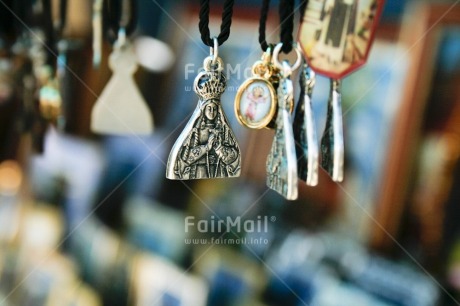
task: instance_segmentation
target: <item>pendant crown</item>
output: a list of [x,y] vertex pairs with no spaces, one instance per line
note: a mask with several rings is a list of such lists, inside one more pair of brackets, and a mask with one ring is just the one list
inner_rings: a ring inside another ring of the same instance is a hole
[[218,71],[206,71],[199,74],[195,80],[194,89],[198,96],[200,96],[203,100],[218,99],[222,95],[226,88],[226,78],[224,74]]

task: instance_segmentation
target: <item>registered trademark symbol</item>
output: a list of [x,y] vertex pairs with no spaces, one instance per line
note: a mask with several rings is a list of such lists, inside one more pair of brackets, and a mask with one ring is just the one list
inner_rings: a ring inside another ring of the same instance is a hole
[[276,216],[271,216],[270,219],[271,222],[275,222],[276,220]]

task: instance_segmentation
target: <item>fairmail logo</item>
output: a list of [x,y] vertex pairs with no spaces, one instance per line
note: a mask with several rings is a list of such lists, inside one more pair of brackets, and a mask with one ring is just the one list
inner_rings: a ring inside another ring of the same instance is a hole
[[189,216],[185,218],[185,232],[214,233],[228,233],[233,232],[239,233],[243,231],[247,233],[267,233],[268,231],[269,223],[272,223],[276,221],[276,217],[272,216],[258,216],[254,219],[247,219],[245,220],[239,216],[233,218],[229,216],[225,218],[219,218],[212,216],[208,219],[201,219],[197,220],[194,216]]
[[[234,65],[227,63],[223,70],[228,81],[231,77],[237,80],[244,80],[252,76],[253,76],[252,67],[247,65],[243,65],[239,63]],[[185,80],[194,79],[198,73],[205,71],[204,68],[194,63],[189,63],[184,66],[184,76]]]

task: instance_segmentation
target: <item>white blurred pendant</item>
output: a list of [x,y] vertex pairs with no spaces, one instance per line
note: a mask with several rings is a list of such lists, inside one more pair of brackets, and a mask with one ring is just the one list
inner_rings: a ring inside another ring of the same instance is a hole
[[136,61],[136,57],[132,47],[122,35],[116,43],[113,51],[109,58],[109,65],[113,72],[112,76],[93,108],[91,116],[91,130],[96,133],[118,135],[143,135],[152,133],[153,129],[153,119],[150,111],[133,78],[138,66]]
[[318,182],[319,152],[316,129],[313,112],[311,104],[311,100],[314,84],[315,86],[315,73],[310,68],[305,61],[300,76],[300,85],[301,91],[295,114],[293,127],[296,144],[298,175],[301,180],[305,181],[308,186],[316,186]]
[[170,46],[166,44],[166,43],[152,37],[146,36],[140,36],[135,39],[133,43],[137,59],[140,66],[145,69],[151,72],[159,73],[167,71],[172,67],[176,59],[173,51]]

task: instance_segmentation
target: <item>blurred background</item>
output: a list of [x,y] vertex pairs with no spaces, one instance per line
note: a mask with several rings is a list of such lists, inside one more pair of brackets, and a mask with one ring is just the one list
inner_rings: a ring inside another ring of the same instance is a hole
[[[65,16],[61,13],[64,1],[36,0],[0,0],[0,305],[90,306],[94,305],[231,306],[307,305],[316,306],[409,306],[460,305],[460,75],[460,1],[387,0],[367,65],[343,81],[343,106],[346,158],[344,183],[334,183],[321,169],[318,187],[311,188],[299,181],[300,199],[290,203],[265,186],[265,162],[274,134],[272,130],[249,130],[239,125],[233,113],[233,98],[253,63],[263,55],[257,39],[261,0],[236,1],[230,39],[218,50],[229,75],[228,88],[221,101],[242,149],[242,175],[239,179],[187,181],[171,181],[164,178],[168,152],[196,106],[197,98],[192,89],[193,80],[209,50],[201,41],[198,29],[198,1],[136,0],[128,33],[140,64],[135,79],[154,116],[155,132],[149,137],[122,137],[94,135],[89,129],[91,109],[110,77],[107,59],[114,41],[113,13],[104,21],[101,63],[93,64],[92,13],[102,1],[68,0]],[[64,114],[52,125],[40,115],[38,107],[39,88],[43,85],[43,67],[56,72]],[[312,98],[319,135],[324,129],[329,80],[319,77]],[[204,230],[198,226],[228,219],[261,224],[258,229]],[[278,1],[272,1],[266,39],[276,44],[279,40]],[[211,36],[218,33],[223,1],[211,1]]]

